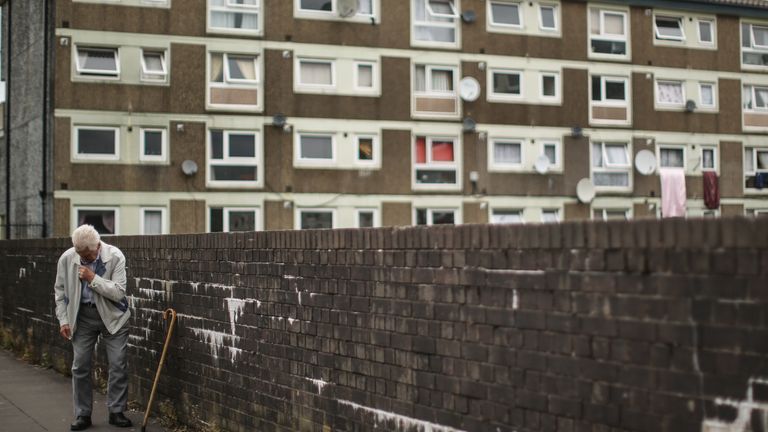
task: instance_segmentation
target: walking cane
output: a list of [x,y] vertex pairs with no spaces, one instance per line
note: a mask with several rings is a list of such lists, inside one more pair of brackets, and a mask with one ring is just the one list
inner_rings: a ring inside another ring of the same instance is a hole
[[153,384],[148,404],[143,421],[141,429],[142,432],[146,432],[146,428],[157,386],[163,366],[171,336],[173,331],[176,319],[176,310],[169,308],[163,311],[163,319],[167,321],[169,312],[171,315],[171,320],[165,342],[158,367]]

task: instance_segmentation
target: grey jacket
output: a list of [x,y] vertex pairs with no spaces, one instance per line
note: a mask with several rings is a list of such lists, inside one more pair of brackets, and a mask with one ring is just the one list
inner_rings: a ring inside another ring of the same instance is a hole
[[[126,261],[124,255],[117,247],[107,244],[101,241],[100,257],[106,268],[105,273],[101,276],[96,275],[90,285],[93,292],[96,307],[108,331],[113,334],[123,327],[130,317],[130,310],[121,311],[113,302],[120,302],[124,300],[126,291]],[[56,306],[56,313],[60,326],[69,325],[73,336],[75,334],[81,296],[81,282],[78,276],[78,271],[80,264],[80,258],[73,247],[63,253],[58,262],[56,279],[54,287]]]

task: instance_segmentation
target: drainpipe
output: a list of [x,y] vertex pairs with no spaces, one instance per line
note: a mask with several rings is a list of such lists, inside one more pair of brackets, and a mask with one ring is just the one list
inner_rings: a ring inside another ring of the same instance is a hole
[[11,192],[10,183],[11,157],[10,122],[11,118],[10,114],[11,100],[11,49],[12,33],[11,28],[12,24],[11,13],[11,0],[6,1],[7,6],[5,20],[6,20],[7,34],[5,48],[6,68],[7,72],[6,81],[6,90],[4,135],[6,146],[6,200],[5,204],[6,212],[6,225],[5,227],[6,233],[5,239],[11,239]]
[[49,115],[50,97],[50,74],[49,67],[51,63],[49,61],[49,40],[50,34],[49,30],[50,16],[51,11],[50,2],[45,0],[44,12],[43,41],[44,45],[43,62],[43,100],[42,131],[42,190],[40,191],[41,205],[42,238],[48,237],[48,230],[46,214],[46,205],[48,197],[48,189],[47,185],[48,177],[47,173],[48,165]]

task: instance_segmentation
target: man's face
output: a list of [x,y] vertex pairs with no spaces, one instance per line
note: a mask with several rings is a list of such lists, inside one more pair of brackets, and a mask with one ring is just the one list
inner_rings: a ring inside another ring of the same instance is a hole
[[76,249],[77,254],[81,257],[82,261],[89,263],[94,261],[97,259],[99,251],[100,246],[93,250],[86,248],[80,249]]

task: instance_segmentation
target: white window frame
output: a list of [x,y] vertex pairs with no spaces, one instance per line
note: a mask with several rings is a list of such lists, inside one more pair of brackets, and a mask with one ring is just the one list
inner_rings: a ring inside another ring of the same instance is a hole
[[300,207],[295,208],[295,214],[294,221],[295,219],[294,228],[297,230],[302,230],[301,223],[301,219],[302,213],[330,213],[332,218],[332,225],[330,229],[334,229],[338,227],[337,210],[334,208]]
[[[558,20],[559,10],[559,5],[552,3],[540,3],[538,9],[539,29],[544,32],[559,32],[559,26],[560,24]],[[554,28],[546,27],[544,26],[543,17],[543,8],[553,8]]]
[[[631,220],[632,216],[631,212],[631,208],[615,207],[600,207],[598,208],[592,208],[591,215],[591,220],[597,220],[608,221],[607,214],[609,212],[616,212],[623,211],[625,215],[625,220]],[[602,215],[600,219],[596,219],[594,215],[595,211],[600,211]]]
[[379,209],[374,207],[368,208],[369,207],[361,208],[355,208],[355,228],[360,228],[360,214],[364,212],[369,212],[373,214],[373,227],[380,227],[381,225],[379,214]]
[[[72,128],[73,132],[72,143],[72,159],[74,160],[109,161],[116,161],[120,159],[120,142],[121,128],[116,126],[111,126],[79,125],[74,125]],[[102,154],[96,155],[79,153],[79,132],[81,129],[90,130],[107,130],[114,131],[115,137],[115,152],[112,154]]]
[[[764,70],[768,68],[768,64],[764,65],[760,65],[744,64],[744,53],[755,53],[764,55],[768,55],[768,45],[758,45],[755,43],[754,30],[755,27],[760,27],[768,29],[768,23],[765,22],[761,23],[752,22],[746,21],[748,22],[741,21],[739,26],[740,40],[740,58],[742,69],[749,69]],[[749,25],[749,42],[750,46],[748,48],[743,46],[743,33],[741,29],[742,25]]]
[[[455,208],[435,207],[414,207],[412,212],[413,222],[413,226],[430,226],[434,225],[434,213],[439,212],[449,212],[453,213],[454,219],[454,225],[460,225],[461,223],[459,209]],[[418,225],[417,222],[418,219],[417,214],[418,210],[425,210],[427,213],[427,225]]]
[[[335,89],[337,84],[336,67],[336,59],[301,57],[296,56],[295,65],[295,84],[297,88],[324,89]],[[331,71],[331,84],[325,84],[305,83],[301,82],[301,66],[303,62],[319,64],[326,64],[330,65]]]
[[[561,223],[562,221],[562,213],[560,209],[558,208],[543,208],[541,212],[541,222],[544,223]],[[544,215],[544,214],[548,212],[554,213],[555,217],[555,221],[547,221]]]
[[140,235],[148,235],[145,231],[145,220],[146,212],[151,211],[159,211],[161,219],[161,231],[160,235],[168,234],[167,220],[166,215],[166,207],[141,207],[139,214],[140,231]]
[[[363,92],[368,92],[375,93],[379,87],[378,71],[377,62],[371,61],[355,61],[353,64],[353,87],[356,91]],[[370,66],[372,75],[372,87],[359,87],[359,66]]]
[[555,145],[555,164],[550,163],[549,169],[553,171],[558,171],[562,170],[563,165],[562,160],[562,144],[560,139],[538,139],[539,145],[539,155],[545,155],[545,146],[550,145]]
[[[630,33],[630,24],[628,11],[602,7],[590,7],[588,10],[588,16],[587,33],[588,39],[587,48],[589,57],[623,59],[629,59],[631,54]],[[620,54],[600,53],[592,51],[591,43],[593,39],[618,42],[625,42],[625,54]],[[625,31],[624,35],[613,34],[605,32],[605,14],[610,14],[621,15],[623,18],[623,26]],[[600,25],[600,33],[596,35],[591,34],[591,9],[597,9],[599,13]]]
[[[660,41],[673,42],[685,42],[686,38],[685,33],[684,20],[684,16],[677,16],[665,14],[654,14],[653,21],[655,39]],[[669,20],[677,20],[679,29],[681,34],[680,38],[676,36],[671,36],[661,35],[657,23],[658,18]]]
[[[460,139],[456,136],[421,134],[414,134],[412,141],[411,155],[412,159],[411,168],[412,190],[457,190],[461,189],[462,185],[460,155],[461,150]],[[416,174],[420,170],[448,171],[452,169],[455,171],[455,175],[456,183],[452,184],[446,183],[418,183]],[[451,162],[432,161],[431,149],[433,141],[452,141],[454,160]],[[426,162],[420,164],[415,161],[415,150],[418,138],[423,136],[425,139]]]
[[[716,45],[716,37],[717,39],[715,20],[707,18],[697,18],[696,20],[697,38],[699,43],[703,45],[712,46]],[[701,23],[707,23],[710,27],[710,32],[712,39],[711,41],[705,41],[702,39],[701,28]]]
[[[619,140],[602,139],[590,142],[590,177],[595,185],[595,189],[601,191],[616,191],[627,192],[633,189],[632,155],[631,142]],[[627,174],[628,180],[628,186],[622,186],[598,185],[594,183],[594,173],[618,173]],[[624,144],[627,164],[613,164],[609,162],[606,151],[606,144]],[[593,164],[593,157],[592,153],[594,144],[601,144],[603,167],[595,167]]]
[[254,214],[254,231],[262,231],[261,222],[261,212],[259,207],[243,207],[216,205],[208,205],[206,215],[207,222],[206,224],[207,228],[206,232],[211,234],[211,209],[222,209],[222,233],[230,232],[229,219],[230,212],[239,212],[252,211]]
[[303,9],[301,6],[301,0],[294,0],[294,17],[297,18],[307,19],[328,20],[342,21],[362,23],[369,23],[372,18],[374,23],[379,23],[379,0],[370,0],[372,13],[370,14],[366,14],[358,12],[353,16],[343,18],[338,15],[338,0],[332,0],[332,11],[327,11],[311,9]]
[[[539,96],[542,101],[557,103],[561,102],[560,76],[560,72],[543,71],[539,73]],[[544,95],[544,81],[545,77],[554,77],[555,83],[555,96],[550,96]]]
[[[718,156],[718,150],[717,146],[713,145],[700,145],[700,151],[701,163],[700,165],[702,173],[707,171],[718,172],[719,161]],[[713,167],[711,168],[704,167],[704,152],[710,150],[713,152]]]
[[78,227],[79,217],[79,211],[114,211],[114,224],[115,232],[111,234],[100,234],[104,236],[120,235],[120,207],[116,206],[85,206],[73,205],[72,210],[71,223],[72,231]]
[[[589,98],[592,105],[602,106],[623,107],[629,108],[630,104],[630,97],[629,78],[625,77],[606,75],[590,75],[590,89]],[[624,84],[624,100],[614,99],[606,99],[607,92],[606,91],[607,82],[620,82]],[[601,92],[601,101],[596,101],[592,99],[592,78],[596,76],[600,78]]]
[[749,87],[752,95],[752,108],[744,108],[744,101],[742,101],[742,110],[747,112],[762,113],[768,113],[768,100],[765,101],[765,107],[758,107],[757,104],[756,89],[760,88],[763,89],[768,90],[768,85],[762,86],[763,85],[746,84],[742,87]]
[[[487,138],[488,146],[488,163],[489,171],[512,172],[517,172],[525,170],[526,153],[525,148],[526,140],[518,137],[508,137],[498,136]],[[495,150],[496,144],[501,142],[502,143],[516,143],[520,145],[520,163],[516,164],[512,163],[497,162],[495,158]]]
[[[244,130],[207,127],[206,170],[206,186],[214,188],[257,188],[263,186],[264,167],[262,154],[263,150],[261,140],[261,132],[258,130]],[[248,166],[255,165],[257,172],[256,181],[215,180],[212,179],[213,172],[212,165],[221,166]],[[229,151],[229,136],[233,134],[238,135],[253,134],[255,147],[254,152],[254,157],[232,157],[228,155]],[[212,159],[212,142],[211,135],[213,131],[218,131],[222,132],[222,159]]]
[[[337,154],[337,140],[336,133],[328,132],[296,131],[294,144],[295,150],[294,154],[297,164],[306,165],[321,165],[325,167],[336,164]],[[331,138],[331,148],[332,154],[330,159],[324,158],[308,158],[302,157],[301,150],[301,140],[303,136],[312,137],[321,137],[325,138],[327,137]]]
[[[142,82],[159,83],[165,83],[168,79],[168,71],[167,64],[168,50],[162,49],[142,48],[140,55],[141,71],[140,78]],[[145,58],[145,52],[153,53],[157,53],[161,54],[161,62],[162,70],[161,72],[151,71],[148,70]],[[153,79],[152,76],[158,77]]]
[[[681,80],[665,79],[656,79],[654,85],[655,101],[657,108],[673,108],[677,109],[684,108],[688,99],[686,93],[686,82]],[[660,100],[660,91],[659,86],[662,84],[670,84],[679,85],[681,89],[681,93],[682,99],[680,103],[676,103],[664,102]]]
[[[461,21],[460,16],[457,11],[460,10],[460,0],[448,0],[455,15],[451,16],[443,14],[434,14],[428,0],[424,0],[426,3],[425,13],[437,18],[449,18],[454,20],[451,22],[417,21],[415,17],[414,0],[409,0],[409,6],[411,10],[410,18],[411,46],[417,46],[455,48],[461,47]],[[430,41],[420,40],[416,39],[415,27],[432,27],[449,28],[454,29],[455,40],[452,42]]]
[[[213,88],[257,90],[259,97],[259,102],[263,97],[263,92],[261,84],[261,77],[262,53],[256,53],[226,52],[213,50],[208,52],[206,68],[207,83],[206,92],[206,105],[217,109],[236,110],[260,110],[263,103],[260,102],[256,105],[234,104],[220,104],[212,103],[210,91]],[[234,79],[230,78],[229,63],[229,55],[237,57],[254,57],[255,80],[239,79]],[[211,57],[216,54],[222,54],[223,67],[223,82],[213,82],[211,74]]]
[[[717,83],[711,82],[699,82],[697,86],[699,93],[699,106],[703,109],[717,109],[718,105],[718,98]],[[711,87],[712,91],[712,104],[705,104],[703,100],[703,93],[702,89],[706,86]]]
[[[251,5],[232,3],[231,0],[227,0],[227,6],[213,6],[210,0],[206,0],[207,11],[206,15],[207,33],[241,34],[254,35],[258,36],[263,34],[263,0],[257,0],[257,5]],[[225,27],[213,27],[211,17],[213,11],[222,12],[241,13],[246,14],[257,15],[258,26],[257,30]]]
[[[493,68],[488,68],[488,100],[491,101],[501,102],[510,101],[518,102],[525,99],[525,74],[523,70],[515,69]],[[497,73],[511,75],[515,74],[519,76],[520,86],[520,91],[519,95],[503,93],[496,93],[494,86],[494,74]]]
[[[412,90],[415,95],[445,97],[449,95],[454,97],[458,97],[458,80],[457,76],[459,72],[457,67],[453,66],[430,65],[426,64],[414,64],[412,70],[414,82],[416,78],[416,68],[422,66],[425,68],[425,90],[421,91]],[[451,71],[452,75],[452,83],[453,90],[449,91],[435,90],[432,86],[432,75],[435,70],[440,71]]]
[[746,146],[745,150],[751,149],[752,158],[752,170],[747,172],[746,165],[746,161],[744,161],[744,167],[743,171],[745,176],[753,176],[757,173],[768,173],[768,169],[758,169],[758,152],[768,152],[768,147],[750,146]]
[[[140,135],[139,160],[145,162],[164,162],[168,159],[167,129],[160,127],[142,127],[139,131]],[[145,132],[161,132],[161,155],[159,156],[145,154]]]
[[[657,144],[657,154],[658,166],[660,169],[664,168],[681,169],[687,172],[688,166],[687,159],[688,155],[688,151],[687,146],[683,145],[667,144]],[[678,150],[682,151],[682,159],[683,165],[682,167],[662,166],[662,159],[661,154],[662,150]]]
[[[367,167],[379,165],[379,156],[380,152],[379,150],[380,146],[379,142],[379,138],[377,134],[372,134],[360,133],[354,135],[354,159],[356,164]],[[359,159],[359,140],[362,138],[368,138],[372,139],[372,160],[363,160]]]
[[[525,215],[525,210],[522,208],[496,207],[489,209],[488,220],[489,224],[501,224],[518,225],[522,225],[526,224]],[[518,213],[520,221],[516,223],[502,222],[498,222],[494,220],[496,212]]]
[[[81,79],[110,80],[120,80],[121,76],[120,51],[120,47],[106,46],[79,45],[78,43],[73,50],[73,63],[75,67],[76,77]],[[110,51],[114,52],[116,69],[114,72],[107,72],[102,70],[90,69],[80,67],[79,56],[80,49],[84,50],[97,51]]]
[[[519,0],[514,1],[512,0],[489,0],[487,3],[487,8],[488,26],[520,30],[525,29],[525,23],[523,9],[524,2]],[[492,7],[494,3],[497,4],[513,5],[517,6],[518,10],[519,25],[495,22]]]

